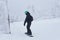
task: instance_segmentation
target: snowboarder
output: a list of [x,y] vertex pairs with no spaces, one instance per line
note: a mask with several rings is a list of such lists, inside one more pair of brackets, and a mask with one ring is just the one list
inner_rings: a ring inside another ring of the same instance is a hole
[[32,35],[32,32],[30,28],[31,24],[31,23],[33,20],[33,18],[28,11],[25,11],[26,17],[24,23],[24,27],[27,22],[27,26],[26,29],[27,27],[27,32],[24,34],[31,35]]

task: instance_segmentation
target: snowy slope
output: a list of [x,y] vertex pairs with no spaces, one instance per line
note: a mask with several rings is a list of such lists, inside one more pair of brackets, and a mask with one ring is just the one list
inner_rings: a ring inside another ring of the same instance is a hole
[[[26,32],[26,29],[23,25],[23,21],[21,22],[17,22],[11,23],[11,30],[12,34],[11,35],[7,34],[3,34],[1,35],[0,33],[0,39],[2,40],[60,40],[60,18],[55,18],[57,19],[51,19],[41,20],[37,20],[32,22],[32,26],[31,27],[33,34],[34,37],[30,37],[25,35],[24,33]],[[3,39],[3,38],[4,38],[5,39]]]

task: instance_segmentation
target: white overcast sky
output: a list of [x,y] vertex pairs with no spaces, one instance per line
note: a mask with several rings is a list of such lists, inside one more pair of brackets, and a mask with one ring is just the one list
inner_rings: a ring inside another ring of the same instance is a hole
[[[13,15],[10,16],[14,15],[18,17],[22,20],[26,17],[25,16],[24,11],[27,10],[32,14],[35,19],[39,17],[40,16],[52,15],[51,14],[52,7],[54,9],[56,5],[55,2],[56,4],[57,0],[8,0],[8,3],[9,13]],[[33,8],[33,9],[32,10],[32,8]],[[33,13],[33,11],[34,11],[34,12]],[[50,13],[50,14],[49,15],[49,13]]]

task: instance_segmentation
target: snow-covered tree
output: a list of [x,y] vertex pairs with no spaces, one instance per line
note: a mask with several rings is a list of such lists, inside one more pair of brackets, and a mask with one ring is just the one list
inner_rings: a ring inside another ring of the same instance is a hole
[[8,12],[6,2],[6,0],[0,0],[0,32],[7,33],[11,33],[10,28],[10,26],[8,25],[10,25],[8,20],[9,16],[8,18]]

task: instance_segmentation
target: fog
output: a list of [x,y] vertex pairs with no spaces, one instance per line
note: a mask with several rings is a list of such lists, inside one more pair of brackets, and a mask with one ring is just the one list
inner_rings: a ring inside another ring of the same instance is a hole
[[[60,17],[60,1],[58,0],[7,0],[7,2],[8,12],[11,20],[18,21],[23,21],[25,18],[25,13],[24,13],[26,10],[29,11],[34,18],[34,20],[39,19],[53,18],[55,18]],[[4,1],[5,1],[6,0],[4,0]]]

